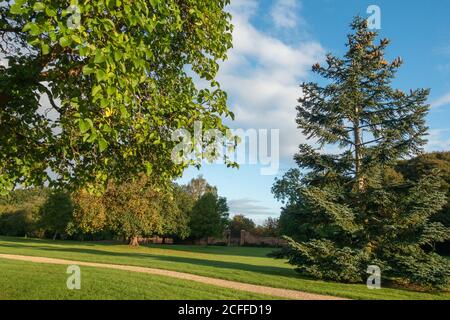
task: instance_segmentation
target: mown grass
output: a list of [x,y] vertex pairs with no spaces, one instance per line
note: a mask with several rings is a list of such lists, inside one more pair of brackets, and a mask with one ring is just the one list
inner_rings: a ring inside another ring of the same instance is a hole
[[98,300],[118,299],[122,300],[131,299],[135,300],[148,299],[159,300],[174,299],[179,300],[212,299],[219,300],[226,299],[233,300],[248,299],[253,300],[270,299],[270,296],[261,295],[207,285],[194,282],[167,277],[100,268],[81,267],[81,290],[67,290],[66,282],[69,275],[66,273],[67,267],[62,265],[56,265],[35,263],[0,259],[0,299],[5,300],[9,299],[32,300],[38,299],[53,300],[77,300],[81,299]]
[[175,246],[142,246],[138,248],[131,248],[127,245],[100,243],[86,243],[66,241],[50,241],[4,237],[0,237],[0,253],[6,253],[67,259],[94,262],[141,266],[186,272],[211,277],[269,286],[344,297],[355,299],[450,299],[450,293],[430,293],[391,288],[384,288],[380,290],[370,290],[363,284],[344,284],[307,279],[300,277],[286,261],[265,257],[274,249],[266,248]]

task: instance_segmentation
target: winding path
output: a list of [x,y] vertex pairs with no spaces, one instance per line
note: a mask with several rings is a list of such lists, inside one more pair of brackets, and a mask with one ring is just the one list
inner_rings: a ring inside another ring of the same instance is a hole
[[250,284],[227,280],[218,279],[181,272],[137,266],[121,265],[98,263],[77,261],[40,257],[6,254],[0,254],[0,258],[4,259],[24,261],[37,263],[41,263],[61,265],[74,265],[112,269],[143,273],[157,275],[166,276],[179,279],[188,280],[211,285],[232,289],[284,298],[300,300],[344,300],[343,298],[314,294],[293,290],[270,287]]

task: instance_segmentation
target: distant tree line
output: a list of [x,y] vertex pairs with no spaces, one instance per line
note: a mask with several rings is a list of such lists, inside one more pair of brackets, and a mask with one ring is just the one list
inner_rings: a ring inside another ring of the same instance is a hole
[[161,187],[144,174],[138,179],[119,184],[110,182],[103,194],[96,194],[83,189],[70,193],[63,190],[55,190],[47,188],[33,189],[18,189],[8,195],[0,198],[0,235],[22,236],[57,239],[90,240],[123,240],[136,247],[139,238],[156,236],[178,240],[196,240],[211,237],[221,237],[226,229],[231,228],[232,232],[238,237],[242,229],[259,235],[276,236],[275,219],[270,219],[262,226],[257,226],[252,220],[239,215],[230,220],[227,199],[218,195],[217,187],[211,186],[201,175],[185,185],[173,184],[168,187]]
[[170,186],[159,187],[157,183],[147,176],[143,175],[138,179],[118,184],[110,181],[104,193],[96,194],[83,189],[70,193],[63,190],[55,190],[47,188],[33,189],[18,189],[5,196],[0,198],[0,235],[87,240],[124,239],[131,245],[138,245],[138,238],[158,236],[185,239],[189,237],[198,238],[222,234],[228,220],[228,206],[225,198],[217,196],[217,188],[211,186],[201,177],[194,179],[187,185],[174,184]]
[[261,225],[257,225],[253,220],[243,215],[239,214],[234,216],[230,221],[229,225],[229,229],[232,237],[236,238],[240,237],[241,231],[244,230],[249,232],[254,235],[264,237],[280,237],[279,220],[280,219],[276,218],[268,217]]

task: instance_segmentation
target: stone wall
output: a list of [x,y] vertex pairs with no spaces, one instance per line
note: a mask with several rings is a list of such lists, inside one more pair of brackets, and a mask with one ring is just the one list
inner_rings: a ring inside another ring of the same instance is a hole
[[156,236],[155,237],[147,238],[139,238],[138,240],[139,244],[172,244],[174,243],[173,239],[169,238],[164,238]]
[[239,237],[232,237],[230,231],[228,230],[223,233],[223,237],[216,238],[214,237],[209,237],[206,239],[202,239],[194,241],[194,244],[199,245],[216,245],[239,246],[258,246],[279,247],[287,244],[286,240],[274,237],[265,237],[254,235],[247,231],[242,230]]
[[[213,245],[236,246],[262,246],[277,247],[285,245],[287,242],[283,239],[278,238],[274,237],[265,237],[254,235],[247,231],[242,230],[239,237],[232,237],[230,231],[226,230],[221,237],[209,237],[204,239],[200,239],[192,241],[186,240],[187,241],[176,242],[181,244],[206,245]],[[139,238],[138,240],[140,244],[173,244],[174,240],[172,238],[152,237],[150,238]]]
[[254,235],[247,231],[243,230],[242,229],[241,234],[239,246],[264,246],[277,247],[285,245],[287,243],[286,240],[274,237],[265,237]]

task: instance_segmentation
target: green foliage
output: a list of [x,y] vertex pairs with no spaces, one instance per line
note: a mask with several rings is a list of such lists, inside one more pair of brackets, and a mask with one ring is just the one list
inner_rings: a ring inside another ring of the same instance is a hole
[[9,206],[19,206],[31,202],[38,202],[43,199],[47,197],[50,191],[49,189],[45,188],[32,188],[30,189],[17,189],[5,196],[0,196],[0,206],[6,205]]
[[[0,146],[0,191],[4,193],[20,183],[25,186],[50,184],[69,188],[105,186],[110,179],[121,181],[145,172],[166,181],[181,174],[188,164],[176,164],[171,161],[171,153],[177,142],[171,140],[171,132],[181,127],[192,131],[194,121],[202,121],[204,131],[213,128],[226,133],[221,117],[233,117],[226,104],[226,94],[215,80],[219,67],[218,62],[226,58],[227,51],[232,45],[231,15],[223,10],[230,0],[205,1],[187,0],[148,1],[144,0],[124,1],[68,1],[64,3],[54,0],[6,0],[0,7],[0,50],[9,63],[9,68],[0,67]],[[48,97],[51,112],[42,113],[41,96]],[[210,85],[203,89],[196,88],[194,77],[204,80]]]
[[27,235],[33,236],[34,226],[35,226],[38,215],[36,211],[29,207],[24,208],[12,211],[5,211],[0,214],[0,234],[10,236],[23,236]]
[[216,205],[218,214],[219,214],[220,218],[220,223],[222,230],[226,228],[228,226],[229,220],[229,207],[227,201],[228,200],[224,197],[218,197]]
[[107,213],[106,218],[108,227],[125,238],[134,241],[138,237],[175,234],[184,239],[188,234],[187,219],[174,200],[172,194],[160,188],[146,176],[141,176],[139,179],[125,183],[117,184],[111,182],[108,186],[103,201]]
[[279,222],[280,222],[278,218],[274,218],[270,217],[265,220],[261,226],[257,226],[254,232],[256,234],[260,236],[267,237],[280,237],[281,233],[280,232],[280,226]]
[[46,230],[53,233],[55,239],[58,234],[65,233],[67,226],[72,219],[73,211],[73,205],[70,197],[67,193],[59,191],[55,191],[50,194],[47,199],[43,205],[40,209],[40,225]]
[[392,89],[390,85],[402,61],[399,57],[389,64],[384,57],[384,52],[389,42],[386,38],[375,44],[377,33],[368,29],[366,20],[356,17],[352,24],[353,33],[348,36],[348,51],[342,59],[328,54],[326,68],[316,64],[312,70],[330,81],[324,88],[315,82],[302,84],[303,95],[299,100],[297,123],[307,137],[319,143],[320,149],[328,145],[337,145],[340,154],[326,154],[306,144],[300,146],[300,151],[295,157],[298,166],[307,172],[302,176],[298,170],[289,171],[281,180],[276,180],[273,190],[276,197],[287,203],[280,221],[281,226],[291,223],[300,227],[297,231],[283,229],[295,235],[294,239],[288,238],[290,246],[284,253],[302,274],[323,279],[347,282],[362,282],[367,277],[365,273],[369,265],[378,265],[381,269],[383,278],[390,278],[403,283],[435,288],[447,288],[450,276],[450,266],[448,261],[423,249],[450,238],[450,229],[438,222],[433,222],[433,218],[447,203],[446,193],[442,191],[441,180],[437,171],[431,171],[412,179],[403,179],[393,168],[400,158],[418,153],[425,142],[424,137],[426,133],[425,118],[429,107],[426,103],[429,91],[424,89],[413,90],[408,94]]
[[252,232],[255,230],[256,226],[255,222],[251,219],[246,217],[243,215],[235,215],[231,220],[229,223],[229,227],[231,234],[232,237],[240,237],[241,231],[242,230],[249,231],[247,232]]
[[350,247],[346,247],[340,248],[335,246],[333,242],[328,240],[312,240],[306,244],[298,243],[288,238],[290,246],[288,254],[290,263],[297,266],[297,271],[311,276],[317,278],[334,281],[355,283],[363,281],[367,267],[368,258],[363,251],[351,249]]
[[103,231],[107,228],[107,215],[105,202],[103,197],[98,195],[92,194],[84,190],[80,190],[72,195],[74,206],[73,220],[71,226],[71,233],[94,234]]
[[176,195],[178,199],[177,201],[180,208],[186,215],[190,217],[189,222],[190,234],[192,238],[199,239],[205,238],[209,236],[220,236],[228,224],[229,216],[229,208],[227,203],[227,199],[218,195],[218,191],[216,187],[209,184],[205,178],[201,175],[193,179],[185,186],[177,186],[177,190]]
[[175,237],[179,239],[184,239],[188,237],[190,233],[189,224],[189,215],[185,213],[184,209],[183,204],[180,200],[176,198],[176,195],[173,190],[171,192],[163,194],[161,198],[162,204],[162,209],[161,213],[163,222],[162,232],[157,235],[162,236]]
[[433,217],[433,221],[440,222],[447,227],[450,227],[450,152],[434,152],[432,153],[428,153],[412,159],[399,162],[395,168],[401,175],[401,179],[411,180],[416,181],[425,174],[429,174],[434,171],[438,171],[441,178],[441,190],[447,194],[447,202],[445,206],[437,215]]
[[4,235],[15,236],[43,237],[44,230],[42,230],[39,223],[41,215],[40,208],[45,201],[48,195],[48,189],[25,189],[23,190],[17,190],[9,194],[8,196],[0,197],[0,234]]
[[59,234],[62,238],[82,239],[114,239],[118,237],[155,236],[175,236],[179,238],[185,238],[189,235],[188,221],[189,217],[182,209],[186,202],[179,201],[172,189],[164,191],[156,187],[145,176],[140,179],[119,184],[110,183],[105,194],[98,195],[90,193],[83,189],[70,195],[63,192],[37,189],[17,190],[13,192],[7,197],[0,197],[0,234],[14,236],[30,236],[41,237],[50,236],[54,238]]
[[202,196],[208,193],[211,193],[217,196],[217,192],[218,192],[216,187],[209,184],[205,178],[201,175],[200,174],[197,178],[193,178],[186,186],[186,190],[194,201],[198,201]]
[[220,236],[224,229],[223,219],[224,215],[223,209],[216,195],[212,193],[206,193],[197,201],[193,208],[189,224],[192,238],[201,239],[212,236]]
[[195,204],[195,200],[192,196],[187,187],[182,185],[174,184],[173,187],[173,197],[176,202],[178,206],[186,215],[186,216],[190,216],[191,213],[194,205]]

